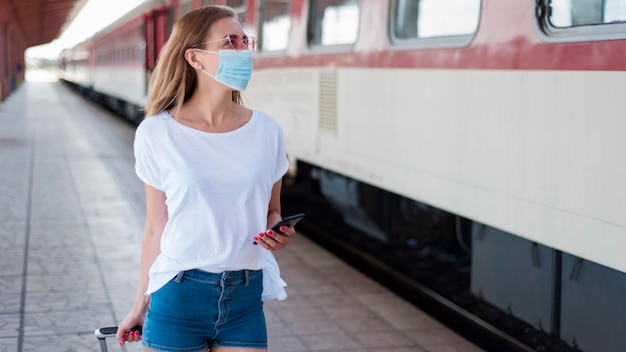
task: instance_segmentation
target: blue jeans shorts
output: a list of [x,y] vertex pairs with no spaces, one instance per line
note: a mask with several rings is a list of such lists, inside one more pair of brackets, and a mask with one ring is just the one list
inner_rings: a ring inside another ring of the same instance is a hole
[[225,272],[218,274],[195,270],[181,272],[164,286],[152,294],[147,315],[144,324],[142,337],[144,346],[158,351],[199,351],[216,346],[267,349],[267,332],[262,300],[261,300],[263,276],[262,270],[246,270]]

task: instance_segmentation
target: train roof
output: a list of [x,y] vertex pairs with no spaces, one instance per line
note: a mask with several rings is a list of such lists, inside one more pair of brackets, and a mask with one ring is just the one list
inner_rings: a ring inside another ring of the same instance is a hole
[[137,18],[148,11],[158,7],[167,5],[168,1],[166,0],[146,0],[135,7],[110,24],[103,28],[98,31],[91,36],[73,46],[73,47],[64,49],[63,51],[77,48],[84,45],[84,44],[94,40],[98,37],[108,33],[129,22],[132,20]]

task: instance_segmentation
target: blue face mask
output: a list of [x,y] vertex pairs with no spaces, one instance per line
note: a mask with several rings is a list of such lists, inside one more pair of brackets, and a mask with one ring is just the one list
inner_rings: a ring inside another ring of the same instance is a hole
[[215,76],[202,69],[201,71],[226,86],[238,91],[244,91],[251,77],[253,67],[252,60],[252,51],[248,50],[243,50],[239,51],[235,50],[220,50],[217,52],[199,49],[195,49],[193,50],[219,55],[220,63]]

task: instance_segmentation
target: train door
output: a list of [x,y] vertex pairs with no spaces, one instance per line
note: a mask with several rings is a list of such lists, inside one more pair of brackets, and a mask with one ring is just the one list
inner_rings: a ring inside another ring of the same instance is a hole
[[154,70],[158,56],[171,32],[172,24],[172,14],[170,8],[163,8],[152,11],[145,18],[144,32],[145,42],[145,60],[146,82],[145,86],[147,91],[153,69]]

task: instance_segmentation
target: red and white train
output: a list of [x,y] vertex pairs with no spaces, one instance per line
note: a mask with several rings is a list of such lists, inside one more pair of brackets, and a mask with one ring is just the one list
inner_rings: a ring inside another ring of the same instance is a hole
[[246,105],[273,114],[283,124],[293,175],[298,167],[313,171],[320,192],[348,222],[382,247],[399,242],[419,243],[419,231],[396,232],[398,222],[411,223],[411,215],[423,211],[436,217],[462,219],[472,236],[458,242],[470,255],[469,293],[582,351],[618,351],[626,344],[626,161],[626,10],[626,0],[294,0],[181,1],[149,0],[87,41],[63,53],[59,61],[61,77],[106,100],[111,107],[139,121],[151,71],[175,19],[191,9],[214,3],[229,5],[237,11],[247,33],[258,38],[254,75],[244,98]]

